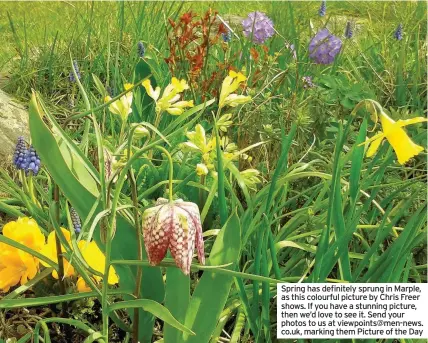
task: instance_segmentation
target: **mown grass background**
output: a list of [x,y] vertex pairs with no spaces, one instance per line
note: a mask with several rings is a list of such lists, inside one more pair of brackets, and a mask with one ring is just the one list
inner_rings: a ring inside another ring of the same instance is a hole
[[[168,55],[166,33],[168,26],[166,18],[174,18],[190,9],[200,14],[213,7],[224,19],[239,17],[256,10],[265,12],[274,22],[278,34],[267,43],[270,58],[258,63],[250,59],[248,49],[232,64],[237,68],[245,68],[255,95],[265,86],[262,94],[240,112],[231,134],[240,148],[268,138],[270,143],[252,152],[254,158],[250,165],[262,172],[264,183],[253,198],[228,189],[228,207],[237,207],[241,222],[243,243],[239,271],[289,281],[426,282],[426,153],[422,154],[403,167],[395,163],[393,150],[386,143],[373,159],[365,158],[363,148],[356,145],[372,134],[373,123],[360,113],[353,118],[350,112],[359,101],[368,98],[378,100],[394,119],[426,116],[426,2],[375,2],[340,1],[327,3],[327,16],[320,18],[317,13],[320,2],[100,2],[0,3],[0,34],[3,39],[0,49],[0,84],[8,92],[26,103],[32,88],[40,92],[57,121],[86,109],[76,86],[69,83],[70,53],[78,61],[84,86],[91,92],[91,102],[101,104],[90,74],[96,75],[117,93],[123,80],[131,80],[138,59],[136,47],[138,41],[144,41],[148,52],[160,60]],[[275,287],[259,281],[249,282],[236,280],[211,340],[216,343],[224,328],[232,337],[231,342],[254,342],[254,332],[267,341],[275,339]],[[343,50],[332,66],[316,66],[308,60],[307,47],[310,39],[318,29],[325,26],[342,38],[347,20],[353,21],[354,37],[344,41]],[[213,200],[204,229],[219,229],[225,220],[216,215],[226,202],[214,186],[206,197]],[[405,128],[418,144],[426,146],[426,128],[422,125]],[[140,185],[141,194],[166,178],[167,164],[161,161],[158,178]],[[166,66],[159,62],[155,71],[160,85],[168,83],[171,76]],[[317,89],[303,90],[299,79],[305,75],[313,77]],[[78,123],[67,131],[73,139],[80,140],[84,127]],[[248,46],[234,39],[229,44],[232,57]],[[209,68],[214,69],[222,50],[217,46],[209,56]],[[394,40],[393,33],[400,22],[404,28],[404,40]],[[285,45],[294,44],[299,59],[295,62]],[[114,126],[107,121],[105,135],[113,134],[109,143],[114,144]],[[185,178],[188,172],[183,162],[176,178]],[[181,189],[179,194],[195,200],[197,196]],[[263,71],[264,79],[255,80],[253,71]],[[142,200],[149,201],[163,193],[155,192]],[[278,75],[285,75],[284,80],[277,84],[272,81]],[[200,119],[208,128],[210,119],[208,115]],[[296,134],[282,135],[278,127]],[[276,258],[271,254],[273,247],[268,244],[275,245]],[[268,236],[266,227],[271,228],[272,236]],[[207,238],[207,250],[213,241]],[[89,145],[95,146],[93,135]],[[274,58],[276,51],[282,54]]]

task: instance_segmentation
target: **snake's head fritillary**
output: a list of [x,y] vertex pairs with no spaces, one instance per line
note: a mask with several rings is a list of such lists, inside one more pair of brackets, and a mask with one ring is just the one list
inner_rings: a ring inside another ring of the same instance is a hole
[[157,200],[155,206],[146,210],[143,214],[143,233],[145,246],[150,264],[157,265],[163,260],[166,255],[168,248],[178,267],[187,275],[189,274],[194,251],[196,246],[199,262],[205,264],[204,248],[204,244],[202,236],[202,225],[199,210],[196,204],[189,202],[185,202],[180,199],[172,202],[161,198]]

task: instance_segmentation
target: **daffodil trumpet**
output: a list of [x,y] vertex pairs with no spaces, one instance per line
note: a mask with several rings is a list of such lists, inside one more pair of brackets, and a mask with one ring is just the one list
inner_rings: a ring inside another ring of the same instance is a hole
[[382,129],[383,130],[359,145],[369,145],[366,154],[367,158],[375,155],[384,139],[388,141],[394,150],[396,154],[399,164],[403,165],[415,156],[424,151],[424,147],[415,144],[407,134],[403,128],[404,127],[413,124],[425,122],[428,122],[428,119],[423,117],[417,117],[409,119],[395,121],[386,114],[378,104],[374,102],[375,107],[380,107],[379,115],[376,109],[372,112],[372,118],[376,124],[379,117]]

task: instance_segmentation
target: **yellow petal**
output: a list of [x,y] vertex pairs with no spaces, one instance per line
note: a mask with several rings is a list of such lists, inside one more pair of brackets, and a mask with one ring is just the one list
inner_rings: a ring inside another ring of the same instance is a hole
[[367,151],[366,156],[369,157],[373,156],[377,151],[384,138],[383,136],[380,137],[372,141],[368,150]]
[[180,108],[170,107],[166,109],[167,112],[172,115],[181,115],[184,111],[184,110]]
[[4,292],[8,292],[10,288],[11,287],[15,286],[20,281],[21,275],[18,270],[10,266],[7,267],[0,270],[0,289]]
[[142,85],[145,89],[148,95],[155,101],[157,101],[159,97],[160,93],[160,88],[156,86],[156,90],[154,90],[149,79],[147,79],[142,82]]
[[91,291],[91,288],[86,284],[85,280],[81,277],[79,277],[76,284],[78,292],[87,292]]
[[397,123],[400,127],[402,127],[413,124],[424,122],[428,122],[428,119],[423,117],[417,117],[413,118],[404,120],[398,120]]
[[399,163],[403,165],[413,157],[417,155],[424,150],[424,148],[414,143],[403,129],[397,125],[395,125],[394,128],[390,129],[386,137],[388,141],[392,146],[397,156]]

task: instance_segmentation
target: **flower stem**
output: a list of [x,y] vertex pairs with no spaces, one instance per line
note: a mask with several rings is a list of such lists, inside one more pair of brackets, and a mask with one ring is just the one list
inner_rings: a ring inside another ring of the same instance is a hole
[[[143,243],[140,231],[138,205],[138,201],[137,188],[134,174],[131,168],[128,172],[128,176],[130,181],[131,187],[131,196],[133,204],[133,209],[134,223],[136,232],[137,240],[137,259],[142,261],[143,257],[142,248]],[[134,311],[133,323],[132,334],[132,343],[138,343],[139,325],[139,308],[135,308]],[[139,300],[141,292],[142,266],[140,264],[137,268],[136,279],[136,283],[134,293],[135,298]]]
[[[56,251],[57,255],[58,265],[58,279],[60,291],[62,295],[66,295],[66,291],[64,281],[64,265],[63,261],[61,244],[59,238],[57,234],[55,234]],[[55,219],[59,224],[60,220],[59,195],[59,188],[57,184],[54,187],[54,195],[53,193],[55,208]],[[67,303],[63,301],[62,305],[62,309],[61,313],[64,318],[67,314]]]
[[169,161],[170,166],[169,171],[169,199],[172,203],[173,199],[173,163],[172,158],[170,154],[164,147],[156,145],[155,148],[161,150],[167,157]]

